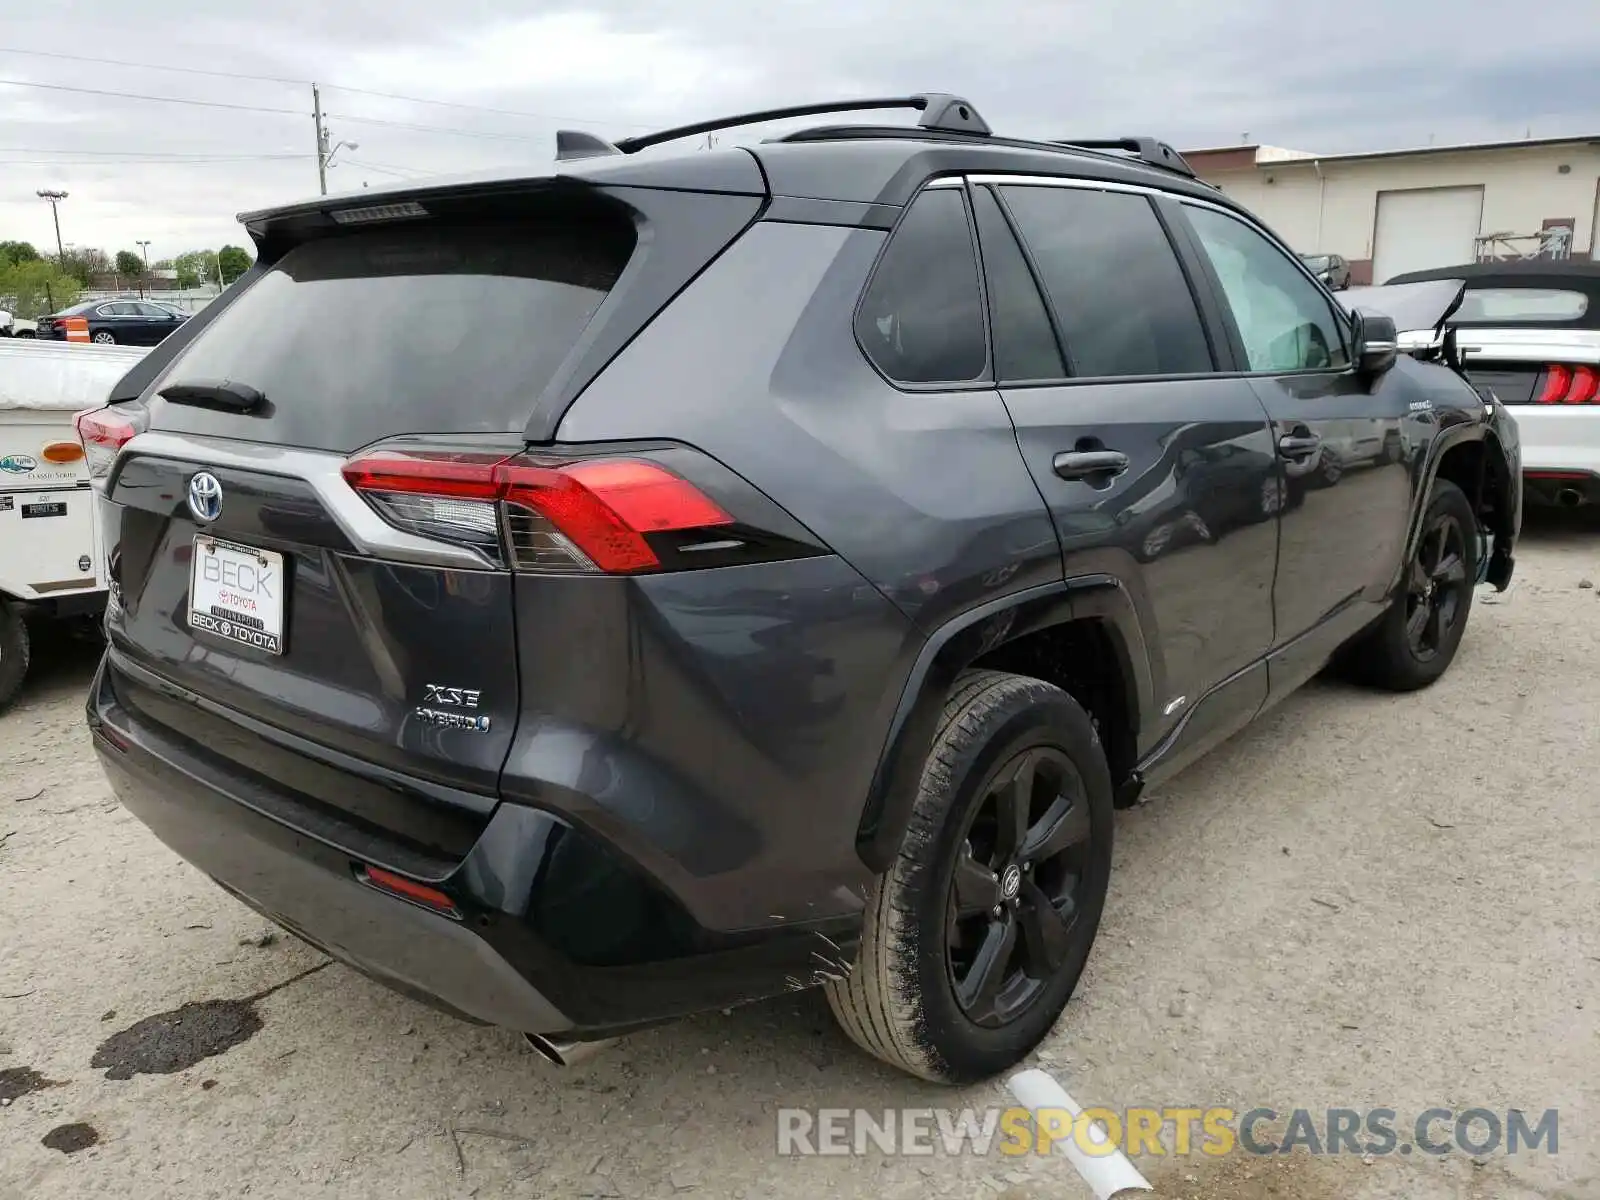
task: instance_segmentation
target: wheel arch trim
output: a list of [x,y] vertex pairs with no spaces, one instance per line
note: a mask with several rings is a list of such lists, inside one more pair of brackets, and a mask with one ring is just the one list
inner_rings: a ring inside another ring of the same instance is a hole
[[923,763],[945,701],[959,674],[980,657],[1029,633],[1079,620],[1103,620],[1126,675],[1128,699],[1136,735],[1151,716],[1154,689],[1148,644],[1134,599],[1121,579],[1109,574],[1090,574],[1022,590],[961,613],[936,630],[922,646],[908,676],[889,727],[858,826],[856,844],[860,858],[875,874],[886,870],[898,848],[915,801]]

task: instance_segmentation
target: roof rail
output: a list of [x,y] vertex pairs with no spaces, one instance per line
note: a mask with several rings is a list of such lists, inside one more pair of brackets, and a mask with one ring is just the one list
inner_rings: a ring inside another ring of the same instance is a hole
[[942,93],[927,93],[908,96],[839,101],[777,108],[722,117],[619,140],[613,144],[581,131],[562,130],[557,132],[557,161],[564,161],[616,153],[631,154],[655,145],[718,130],[791,118],[832,113],[894,109],[914,109],[922,112],[918,125],[923,129],[981,135],[990,135],[991,129],[971,103],[960,97]]
[[1194,170],[1172,146],[1153,137],[1141,136],[1110,139],[1059,139],[1052,144],[1091,150],[1120,150],[1132,153],[1139,160],[1152,166],[1168,169],[1192,178],[1196,177]]

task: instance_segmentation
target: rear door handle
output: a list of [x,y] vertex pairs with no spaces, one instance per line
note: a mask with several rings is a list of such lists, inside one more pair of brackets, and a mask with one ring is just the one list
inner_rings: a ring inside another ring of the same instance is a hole
[[1281,455],[1289,459],[1305,458],[1315,452],[1320,447],[1321,437],[1314,435],[1285,435],[1278,440],[1278,448]]
[[1115,477],[1128,469],[1130,461],[1127,455],[1121,452],[1109,450],[1062,452],[1055,454],[1052,465],[1054,473],[1063,480],[1076,481],[1096,476]]

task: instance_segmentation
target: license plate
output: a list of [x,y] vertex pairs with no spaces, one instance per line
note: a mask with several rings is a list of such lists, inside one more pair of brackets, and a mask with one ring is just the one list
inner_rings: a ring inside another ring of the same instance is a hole
[[189,619],[190,628],[273,655],[283,654],[283,600],[285,579],[282,554],[251,548],[206,535],[196,535],[193,543]]

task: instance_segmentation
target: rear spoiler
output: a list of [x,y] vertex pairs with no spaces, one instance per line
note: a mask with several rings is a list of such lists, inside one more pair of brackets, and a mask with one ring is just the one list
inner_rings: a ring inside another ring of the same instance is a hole
[[1448,321],[1459,309],[1464,300],[1465,280],[1448,279],[1384,286],[1355,287],[1338,294],[1341,303],[1350,313],[1390,317],[1403,340],[1414,345],[1423,341],[1431,345],[1442,338]]

